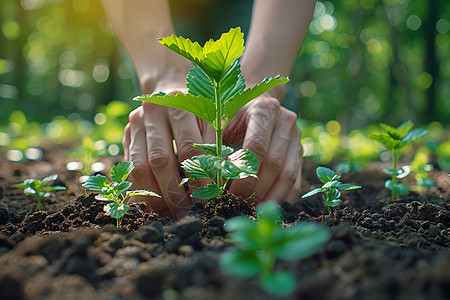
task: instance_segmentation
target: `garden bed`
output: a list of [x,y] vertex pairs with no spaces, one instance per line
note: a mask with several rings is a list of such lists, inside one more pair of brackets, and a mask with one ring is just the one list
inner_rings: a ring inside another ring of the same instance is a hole
[[[197,204],[193,206],[187,217],[179,221],[143,213],[140,206],[133,205],[122,221],[123,229],[115,228],[115,220],[105,215],[102,209],[104,203],[96,200],[78,181],[79,173],[67,171],[64,166],[69,160],[60,155],[58,149],[46,150],[42,160],[24,163],[10,162],[0,152],[0,294],[2,299],[231,299],[277,299],[261,290],[257,279],[238,279],[220,272],[218,261],[219,255],[231,245],[224,237],[223,225],[226,219],[238,214],[252,214],[252,208],[240,202]],[[450,299],[450,183],[447,171],[430,171],[430,177],[436,182],[436,186],[427,191],[398,197],[396,201],[391,201],[389,191],[383,187],[386,176],[381,171],[385,165],[373,163],[362,172],[345,174],[341,181],[361,185],[363,189],[343,192],[343,203],[327,215],[319,196],[301,200],[294,205],[282,203],[284,223],[289,224],[305,220],[321,223],[331,230],[332,236],[326,246],[310,257],[300,261],[277,263],[277,268],[291,270],[297,278],[297,289],[286,299]],[[55,184],[66,186],[68,191],[57,192],[42,200],[43,212],[36,212],[37,204],[35,200],[10,186],[27,178],[42,178],[52,174],[60,175]],[[320,185],[314,173],[316,165],[306,160],[303,181],[304,192]],[[104,158],[108,169],[121,158]],[[215,210],[216,216],[207,212]]]

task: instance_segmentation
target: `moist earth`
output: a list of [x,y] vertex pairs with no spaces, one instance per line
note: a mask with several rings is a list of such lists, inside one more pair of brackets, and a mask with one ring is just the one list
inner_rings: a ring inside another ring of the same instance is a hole
[[[289,270],[295,274],[298,288],[288,297],[277,297],[268,294],[260,288],[257,278],[244,280],[222,273],[218,264],[219,255],[231,246],[223,227],[227,219],[240,214],[255,218],[255,207],[250,203],[227,193],[223,198],[193,205],[185,218],[178,220],[163,218],[154,213],[144,213],[142,205],[133,204],[122,220],[122,229],[115,228],[115,221],[103,212],[104,202],[95,200],[95,195],[84,189],[78,181],[79,173],[65,170],[65,165],[70,159],[61,156],[56,149],[49,149],[42,160],[23,163],[10,162],[0,152],[0,299],[9,299],[253,299],[450,299],[450,193],[448,172],[435,170],[429,174],[436,183],[435,187],[391,200],[389,191],[383,188],[387,176],[380,171],[386,166],[380,163],[373,163],[361,172],[344,174],[341,181],[364,186],[358,190],[343,192],[343,203],[327,214],[320,196],[297,200],[296,204],[281,203],[284,226],[290,226],[296,222],[311,221],[323,224],[333,233],[329,242],[312,257],[292,262],[277,261],[276,268]],[[43,211],[38,212],[36,200],[24,195],[21,189],[11,189],[11,185],[27,178],[41,178],[56,173],[60,177],[52,184],[67,186],[67,191],[55,192],[44,198],[42,204]],[[315,176],[315,164],[306,160],[303,173],[303,188],[305,192],[321,185]],[[121,157],[103,158],[108,170]]]

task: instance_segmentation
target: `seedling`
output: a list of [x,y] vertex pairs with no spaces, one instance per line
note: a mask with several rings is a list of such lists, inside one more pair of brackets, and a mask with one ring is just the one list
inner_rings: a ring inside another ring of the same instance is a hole
[[117,223],[117,227],[120,227],[122,217],[126,214],[130,207],[124,203],[127,197],[139,195],[160,197],[159,195],[153,192],[145,190],[139,190],[129,191],[133,183],[126,180],[129,174],[130,174],[134,167],[133,162],[122,162],[113,166],[110,173],[112,181],[111,183],[106,176],[100,175],[90,176],[83,185],[83,186],[95,191],[99,191],[101,194],[96,195],[95,199],[103,201],[107,201],[110,202],[103,207],[106,214],[116,219]]
[[415,173],[415,179],[417,184],[416,188],[420,191],[424,188],[430,188],[435,185],[434,181],[428,176],[428,172],[433,171],[433,165],[428,163],[428,155],[422,152],[417,152],[414,157],[410,165],[403,166],[402,168],[407,171],[405,173],[409,174],[409,172]]
[[399,178],[405,177],[405,172],[408,172],[403,168],[397,168],[398,155],[401,149],[424,136],[429,133],[427,129],[417,129],[411,130],[414,126],[413,122],[410,120],[403,123],[396,128],[395,128],[383,123],[378,124],[383,132],[379,134],[370,134],[370,138],[377,140],[391,151],[393,164],[392,168],[387,168],[382,171],[391,176],[391,179],[385,182],[385,188],[392,190],[392,200],[396,200],[396,194],[404,195],[409,193],[409,189],[405,184],[397,182]]
[[300,222],[290,227],[284,228],[280,220],[281,210],[274,200],[258,205],[257,210],[258,215],[256,221],[243,216],[234,217],[228,220],[225,225],[225,229],[230,232],[227,237],[236,244],[236,248],[230,249],[223,253],[220,259],[221,268],[227,273],[243,278],[250,278],[259,274],[260,284],[264,290],[272,294],[281,295],[288,295],[295,289],[296,283],[295,277],[291,272],[275,270],[276,258],[287,261],[303,259],[313,254],[327,242],[331,233],[324,227],[316,223]]
[[[160,43],[196,64],[190,71],[187,77],[188,94],[166,94],[162,92],[152,95],[146,95],[135,97],[134,99],[172,107],[185,110],[202,119],[212,126],[216,133],[216,144],[197,144],[193,145],[210,155],[202,155],[193,157],[182,162],[182,167],[190,177],[182,180],[181,185],[198,178],[209,178],[213,183],[197,189],[190,195],[195,198],[208,199],[223,195],[228,180],[245,178],[251,176],[256,177],[258,166],[258,160],[254,153],[246,149],[242,149],[233,154],[233,148],[222,145],[222,132],[229,121],[238,110],[252,100],[279,84],[288,82],[287,78],[277,76],[273,78],[266,78],[259,84],[246,90],[245,81],[241,73],[240,65],[237,59],[243,55],[244,47],[243,33],[239,27],[231,29],[217,40],[210,40],[202,47],[198,43],[182,37],[178,37],[174,35],[160,39]],[[224,159],[223,155],[230,155],[228,159]]]
[[41,211],[41,199],[45,196],[47,192],[66,190],[68,188],[61,186],[43,186],[51,181],[57,180],[58,176],[57,174],[46,177],[42,180],[34,179],[27,179],[22,183],[12,185],[11,187],[16,188],[23,188],[26,195],[31,195],[35,196],[38,202],[38,210]]
[[312,196],[318,193],[323,193],[324,204],[326,205],[328,213],[331,213],[331,207],[335,207],[343,202],[340,198],[341,194],[340,190],[352,190],[361,188],[361,186],[347,183],[343,183],[339,181],[341,176],[336,174],[334,171],[328,168],[319,166],[316,170],[316,174],[319,180],[324,184],[321,188],[317,188],[309,192],[301,197],[304,198]]

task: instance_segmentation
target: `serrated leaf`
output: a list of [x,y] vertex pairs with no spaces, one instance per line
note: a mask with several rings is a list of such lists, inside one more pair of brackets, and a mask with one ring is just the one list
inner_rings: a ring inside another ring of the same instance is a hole
[[110,187],[110,185],[106,176],[100,175],[96,175],[94,176],[90,176],[82,186],[83,186],[92,190],[101,192],[104,187]]
[[180,93],[176,94],[169,94],[162,96],[157,94],[151,95],[144,95],[136,97],[132,100],[143,101],[176,108],[181,109],[194,114],[204,120],[208,123],[215,128],[214,124],[215,116],[215,105],[213,100],[205,98],[201,96],[196,96],[189,94],[183,94]]
[[283,77],[277,76],[273,78],[265,78],[261,83],[257,85],[252,88],[246,90],[240,94],[236,95],[233,99],[233,101],[229,101],[224,104],[226,120],[224,126],[239,109],[252,100],[266,92],[276,86],[283,83],[287,83],[290,79]]
[[204,71],[198,66],[194,66],[190,71],[187,77],[187,84],[186,84],[189,93],[195,96],[201,96],[205,98],[215,100],[215,91],[214,84]]
[[203,48],[196,42],[192,42],[190,39],[173,35],[172,36],[166,37],[159,39],[159,42],[173,51],[183,56],[189,60],[197,64],[201,64],[205,57],[203,52]]
[[[215,144],[193,144],[193,147],[196,147],[207,153],[212,155],[216,155],[216,149],[217,145]],[[223,156],[228,155],[234,152],[234,150],[233,148],[228,146],[222,145],[222,154]]]
[[329,230],[323,226],[316,223],[306,222],[302,222],[286,229],[288,240],[280,248],[276,250],[276,254],[282,259],[287,260],[303,259],[315,253],[319,249],[324,246],[329,239],[331,235]]
[[217,173],[217,167],[215,166],[215,162],[224,159],[209,155],[199,155],[201,156],[196,156],[189,159],[184,160],[181,165],[185,172],[190,175],[191,178],[208,178],[214,180]]
[[249,176],[256,175],[258,170],[259,163],[258,159],[254,153],[248,149],[240,149],[228,157],[228,161],[224,161],[222,164],[222,174],[225,178],[230,179],[234,179],[245,178]]
[[265,276],[260,277],[260,283],[264,290],[271,294],[281,296],[286,296],[292,293],[296,286],[296,280],[294,276],[290,272],[286,271],[277,271],[277,272],[269,274]]
[[143,196],[150,196],[157,197],[161,198],[162,197],[158,194],[154,192],[146,190],[135,190],[131,191],[128,191],[126,194],[126,196],[134,196],[138,195]]
[[232,64],[235,60],[242,56],[245,48],[243,34],[240,27],[230,29],[228,33],[223,33],[219,39],[215,41],[213,40],[206,42],[203,48],[203,52],[205,57],[204,62],[207,67],[215,71],[213,74],[208,74],[208,71],[204,70],[207,74],[214,77],[218,82],[225,72]]
[[214,184],[209,184],[206,186],[204,186],[197,189],[191,194],[191,197],[201,199],[211,199],[217,197],[222,191],[223,193],[223,188],[220,188]]
[[132,185],[132,182],[126,181],[125,181],[113,185],[113,189],[116,195],[122,194],[123,193],[130,189]]
[[222,270],[227,273],[233,275],[237,276],[241,278],[249,278],[254,276],[258,274],[261,270],[261,265],[258,259],[254,254],[254,253],[243,251],[236,249],[231,249],[222,254],[220,258],[220,265]]
[[302,196],[302,198],[306,198],[312,196],[316,194],[324,191],[324,189],[322,188],[317,188],[315,189],[311,191],[310,191]]
[[239,60],[235,60],[228,70],[223,75],[220,82],[220,95],[223,107],[224,112],[224,104],[228,101],[232,100],[235,96],[243,92],[245,88],[245,80],[241,74],[241,67],[238,61]]
[[426,129],[415,129],[408,132],[403,136],[402,141],[404,145],[406,145],[415,141],[423,137],[429,133],[430,132]]
[[130,207],[127,205],[123,204],[119,205],[120,204],[113,202],[111,202],[104,206],[104,210],[106,214],[116,219],[120,219],[124,215],[126,214]]
[[116,165],[113,165],[110,174],[111,174],[111,178],[113,181],[118,183],[123,182],[127,179],[128,175],[133,171],[134,166],[132,162],[121,162]]
[[333,180],[333,179],[336,174],[333,170],[330,169],[325,167],[319,166],[316,170],[316,174],[318,178],[322,183],[326,183]]

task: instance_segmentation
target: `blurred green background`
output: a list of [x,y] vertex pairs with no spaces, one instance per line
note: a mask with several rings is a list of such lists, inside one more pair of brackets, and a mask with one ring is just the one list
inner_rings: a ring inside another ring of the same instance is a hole
[[[346,131],[375,122],[381,121],[395,125],[409,118],[420,125],[435,121],[447,124],[450,119],[450,49],[449,26],[450,2],[445,0],[345,0],[341,1],[318,1],[308,35],[291,74],[291,98],[300,99],[299,113],[302,118],[318,121],[338,120]],[[132,67],[116,42],[111,26],[99,0],[1,0],[0,5],[0,125],[8,124],[11,111],[22,110],[29,121],[48,122],[58,114],[72,119],[93,119],[99,107],[113,100],[122,100],[133,104],[130,98],[139,93]],[[179,33],[189,35],[192,39],[203,40],[227,30],[231,26],[241,25],[244,29],[248,28],[251,1],[226,1],[200,0],[174,1],[172,5]]]

